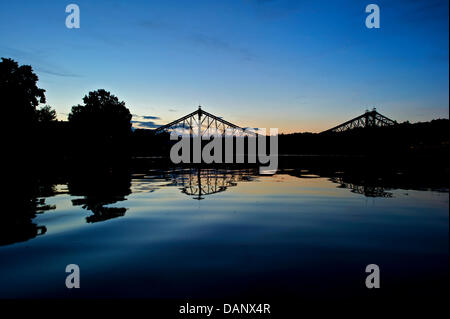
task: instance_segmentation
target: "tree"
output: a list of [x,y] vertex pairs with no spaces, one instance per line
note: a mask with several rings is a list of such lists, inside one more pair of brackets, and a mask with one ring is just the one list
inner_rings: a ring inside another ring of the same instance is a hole
[[83,99],[84,105],[73,106],[68,119],[82,145],[83,146],[102,151],[107,150],[115,150],[119,147],[125,146],[131,133],[131,120],[132,116],[129,110],[125,105],[125,102],[121,101],[115,96],[102,89],[88,93]]
[[37,110],[37,121],[40,123],[48,123],[56,120],[56,111],[49,106],[47,105],[41,108],[42,109]]
[[3,58],[0,64],[0,92],[1,102],[4,107],[4,111],[10,119],[20,120],[24,128],[29,128],[36,120],[36,107],[41,103],[45,103],[45,90],[37,87],[38,77],[33,71],[31,66],[27,65],[19,66],[17,62],[11,59]]

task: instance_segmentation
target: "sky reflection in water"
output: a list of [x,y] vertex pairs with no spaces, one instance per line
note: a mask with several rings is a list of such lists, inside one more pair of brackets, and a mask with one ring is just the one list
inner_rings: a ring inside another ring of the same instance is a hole
[[[448,191],[389,189],[374,185],[359,185],[338,177],[321,177],[308,171],[288,170],[272,176],[258,176],[253,169],[231,171],[221,170],[184,170],[168,171],[150,170],[143,173],[99,176],[97,180],[72,179],[66,184],[52,185],[46,196],[36,197],[35,214],[13,222],[7,217],[5,227],[10,228],[3,237],[0,249],[0,297],[185,297],[329,296],[338,291],[341,296],[364,293],[365,265],[377,263],[383,271],[383,284],[393,292],[422,287],[441,287],[448,278]],[[65,266],[72,263],[79,264],[81,271],[81,289],[71,291],[65,288]]]

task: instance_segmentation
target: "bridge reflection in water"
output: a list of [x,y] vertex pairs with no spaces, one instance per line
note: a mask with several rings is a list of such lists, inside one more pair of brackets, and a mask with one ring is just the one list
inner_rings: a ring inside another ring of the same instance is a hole
[[356,184],[349,182],[345,181],[342,177],[333,177],[329,180],[340,185],[337,187],[348,189],[352,192],[357,194],[361,194],[367,197],[391,197],[394,195],[389,192],[385,192],[385,187],[361,183],[363,184]]
[[[230,187],[234,187],[240,182],[251,181],[257,179],[259,175],[258,169],[236,169],[232,170],[222,169],[213,169],[192,168],[190,169],[177,169],[165,171],[155,171],[154,174],[141,174],[134,175],[132,192],[151,192],[164,187],[174,186],[179,187],[182,193],[192,197],[197,200],[205,199],[205,196],[226,191]],[[379,185],[380,182],[368,181],[361,177],[349,176],[338,176],[325,174],[311,175],[312,171],[306,170],[284,170],[276,172],[279,174],[286,174],[303,179],[308,178],[326,178],[333,183],[340,184],[336,187],[350,190],[352,193],[359,194],[369,197],[391,197],[394,195],[389,190],[392,188],[387,185]]]
[[[203,200],[205,196],[226,191],[230,187],[236,186],[238,182],[252,181],[257,177],[258,173],[257,169],[246,169],[232,170],[211,168],[211,169],[192,168],[188,169],[178,169],[159,172],[154,172],[155,174],[136,176],[132,187],[134,192],[144,192],[153,191],[159,188],[170,186],[176,186],[180,188],[181,192],[197,200]],[[147,189],[149,185],[152,189]],[[147,183],[151,180],[151,184]]]
[[[11,185],[11,194],[5,197],[15,203],[15,209],[5,211],[1,219],[3,230],[0,234],[0,246],[28,240],[48,233],[48,222],[57,223],[58,218],[52,220],[51,213],[66,209],[71,210],[67,205],[81,208],[76,212],[85,211],[81,216],[89,224],[102,222],[123,217],[134,204],[135,199],[128,196],[132,194],[143,193],[145,198],[152,198],[149,193],[158,192],[166,188],[178,189],[182,196],[198,200],[216,198],[207,196],[224,192],[242,183],[261,180],[258,190],[262,191],[261,184],[266,185],[269,192],[276,195],[274,201],[280,196],[280,201],[286,196],[290,196],[292,190],[297,190],[295,197],[310,193],[311,188],[319,190],[324,189],[341,188],[362,196],[391,198],[395,199],[396,195],[395,190],[429,190],[448,193],[445,180],[426,180],[426,175],[395,173],[380,176],[374,172],[330,171],[322,171],[314,169],[280,169],[273,179],[261,176],[257,167],[240,169],[208,168],[145,169],[136,174],[127,168],[81,170],[66,176],[50,178],[43,180],[30,175],[20,175]],[[316,183],[304,183],[311,179],[322,179]],[[289,181],[283,178],[288,175],[297,178]],[[155,198],[160,198],[160,194],[155,194]],[[285,182],[275,185],[274,182]],[[289,184],[291,188],[284,186]]]

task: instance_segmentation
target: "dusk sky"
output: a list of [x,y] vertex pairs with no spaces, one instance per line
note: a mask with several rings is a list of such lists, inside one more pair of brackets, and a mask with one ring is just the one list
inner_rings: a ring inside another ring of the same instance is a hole
[[[84,95],[93,90],[104,88],[125,102],[137,121],[148,121],[148,127],[165,124],[195,110],[199,104],[207,111],[243,127],[278,127],[280,132],[318,132],[362,114],[365,109],[375,107],[383,114],[398,121],[421,121],[449,117],[449,40],[448,1],[378,1],[312,1],[265,0],[155,1],[77,1],[10,1],[0,0],[0,57],[12,58],[20,64],[30,64],[40,78],[39,86],[46,90],[47,103],[57,110],[59,119],[66,119],[72,106],[81,103]],[[374,2],[380,7],[381,29],[368,29],[365,25],[365,6]],[[77,29],[66,29],[66,4],[75,3],[80,7],[81,27]]]

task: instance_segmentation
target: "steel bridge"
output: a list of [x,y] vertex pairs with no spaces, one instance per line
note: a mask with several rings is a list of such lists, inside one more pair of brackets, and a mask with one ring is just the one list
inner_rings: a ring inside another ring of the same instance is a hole
[[187,115],[154,130],[157,133],[176,131],[181,134],[184,134],[192,136],[205,136],[216,135],[223,136],[227,135],[236,136],[256,136],[257,134],[253,129],[240,127],[221,118],[205,111],[199,106],[197,110]]
[[355,118],[334,127],[324,131],[321,133],[337,132],[341,132],[350,130],[356,128],[368,128],[388,126],[396,125],[397,122],[377,112],[375,107],[372,111],[366,110],[365,113]]

